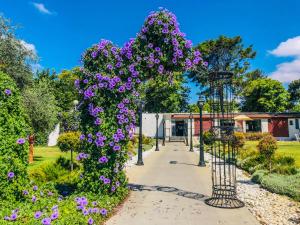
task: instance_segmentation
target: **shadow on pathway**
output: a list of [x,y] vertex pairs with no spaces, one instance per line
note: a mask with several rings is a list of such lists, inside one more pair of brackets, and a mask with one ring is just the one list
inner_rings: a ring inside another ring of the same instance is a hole
[[187,191],[182,190],[174,187],[162,186],[154,186],[135,184],[128,184],[128,187],[133,191],[156,191],[169,193],[177,195],[183,197],[200,201],[204,201],[207,196],[198,193]]

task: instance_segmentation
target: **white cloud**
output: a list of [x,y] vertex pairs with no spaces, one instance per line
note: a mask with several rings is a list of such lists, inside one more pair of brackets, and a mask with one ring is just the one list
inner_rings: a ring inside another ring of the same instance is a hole
[[272,72],[270,75],[271,78],[278,80],[282,82],[287,82],[287,83],[297,79],[300,79],[300,36],[296,36],[298,37],[291,38],[286,41],[282,42],[278,45],[278,47],[271,51],[270,52],[272,55],[280,57],[295,57],[292,61],[279,64],[276,67],[276,71]]
[[277,65],[277,70],[270,74],[271,78],[278,80],[282,82],[287,82],[287,83],[297,79],[300,79],[300,58],[299,58],[289,62],[282,63]]
[[36,55],[37,53],[36,49],[34,44],[28,43],[26,41],[22,40],[20,40],[20,43],[29,51],[30,51]]
[[45,14],[51,15],[54,13],[52,12],[48,9],[47,9],[43,3],[38,3],[34,2],[32,3],[33,5],[40,13]]
[[298,37],[291,38],[284,42],[281,42],[276,49],[270,51],[270,53],[276,56],[300,56],[300,36],[296,36]]

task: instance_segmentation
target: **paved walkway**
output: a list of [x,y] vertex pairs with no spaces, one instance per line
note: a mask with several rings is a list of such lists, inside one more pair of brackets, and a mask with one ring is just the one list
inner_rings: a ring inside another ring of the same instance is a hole
[[127,172],[131,186],[133,190],[129,198],[121,208],[119,212],[107,221],[105,225],[246,225],[257,225],[259,224],[249,211],[245,208],[237,209],[221,209],[208,206],[204,203],[204,199],[211,194],[211,173],[209,168],[200,168],[196,166],[198,162],[198,154],[188,151],[188,148],[182,143],[167,143],[165,147],[161,147],[159,152],[154,152],[144,160],[145,165],[131,167]]

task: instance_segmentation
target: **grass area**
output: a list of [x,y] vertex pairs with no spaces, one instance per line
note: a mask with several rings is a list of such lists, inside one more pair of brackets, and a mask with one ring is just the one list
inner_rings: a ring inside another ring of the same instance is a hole
[[[67,158],[70,158],[70,152],[66,153],[60,151],[60,149],[56,146],[52,147],[42,146],[36,146],[34,149],[34,161],[33,163],[29,165],[29,169],[32,169],[38,166],[47,161],[48,162],[54,162],[59,156],[63,156]],[[143,150],[145,151],[149,150],[153,147],[155,143],[153,139],[150,144],[143,144]],[[135,148],[135,153],[137,153],[138,145],[136,145]],[[76,152],[73,157],[75,158],[75,157]]]
[[61,152],[59,148],[56,146],[52,147],[42,146],[36,146],[34,149],[34,161],[33,163],[29,165],[29,169],[35,168],[44,162],[48,161],[49,162],[54,162],[59,156],[63,156],[67,158],[70,158],[70,154],[69,152],[67,153]]
[[[294,157],[295,161],[295,165],[299,168],[300,168],[300,142],[284,141],[278,141],[278,148],[276,152],[277,155],[287,156],[291,156]],[[249,149],[256,150],[256,147],[258,143],[258,141],[247,141],[244,147],[244,148]]]

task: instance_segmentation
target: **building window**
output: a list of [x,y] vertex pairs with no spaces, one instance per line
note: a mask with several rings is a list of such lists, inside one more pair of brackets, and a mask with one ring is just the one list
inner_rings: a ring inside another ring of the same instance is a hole
[[299,129],[299,119],[295,119],[296,123],[295,122],[296,127],[294,128]]
[[261,129],[261,120],[253,120],[251,121],[246,121],[246,132],[259,132],[263,131]]
[[289,122],[290,126],[293,126],[293,120],[290,120]]

